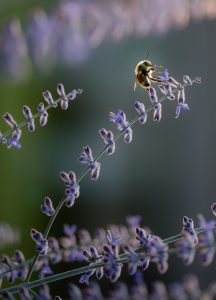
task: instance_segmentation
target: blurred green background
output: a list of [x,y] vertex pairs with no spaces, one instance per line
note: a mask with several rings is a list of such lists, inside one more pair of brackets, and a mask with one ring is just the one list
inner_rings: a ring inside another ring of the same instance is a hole
[[[125,111],[129,120],[135,116],[133,105],[136,100],[143,100],[148,107],[149,103],[147,94],[139,88],[133,93],[134,68],[138,61],[144,58],[149,50],[149,58],[154,64],[166,67],[174,78],[181,80],[183,75],[202,76],[202,84],[186,89],[186,98],[190,108],[190,112],[182,112],[178,120],[174,119],[176,103],[165,101],[163,105],[163,118],[159,124],[153,122],[150,114],[146,126],[138,124],[134,126],[134,140],[128,146],[121,141],[117,143],[116,152],[112,157],[102,157],[101,176],[97,182],[91,182],[87,175],[81,183],[81,194],[72,209],[63,208],[54,225],[51,234],[61,236],[63,223],[76,224],[93,232],[97,226],[105,226],[110,223],[124,223],[126,215],[139,214],[143,217],[142,225],[147,225],[157,234],[164,238],[177,234],[181,229],[183,215],[191,217],[195,220],[198,213],[203,213],[207,218],[211,217],[210,206],[215,200],[215,182],[216,174],[215,155],[216,151],[215,132],[215,113],[216,109],[215,92],[215,63],[216,43],[215,38],[216,20],[204,21],[192,22],[182,30],[171,30],[163,34],[151,33],[145,37],[136,37],[132,35],[117,42],[107,40],[91,52],[86,60],[72,66],[58,65],[50,71],[44,73],[32,67],[30,75],[23,81],[16,82],[2,74],[0,84],[1,96],[0,115],[8,111],[19,121],[23,120],[21,109],[24,104],[29,105],[35,113],[38,103],[42,101],[41,93],[48,88],[56,97],[56,86],[58,82],[64,83],[67,92],[75,88],[81,88],[85,91],[72,103],[67,111],[63,111],[59,108],[50,112],[48,124],[42,129],[38,124],[35,133],[23,132],[21,150],[1,148],[1,199],[0,220],[7,222],[20,231],[21,243],[16,246],[23,250],[27,258],[34,254],[34,246],[29,235],[31,227],[43,231],[49,219],[41,213],[39,208],[45,196],[49,196],[56,205],[64,193],[64,187],[59,177],[59,172],[73,170],[79,175],[84,167],[77,161],[83,146],[90,145],[95,154],[104,146],[97,131],[103,127],[116,131],[113,125],[108,120],[108,113],[120,109]],[[13,16],[19,17],[24,30],[35,3],[49,14],[54,9],[59,1],[16,1],[9,0],[0,2],[0,18],[1,26]],[[186,272],[194,272],[202,275],[201,282],[206,285],[213,277],[215,267],[211,266],[205,269],[200,267],[197,259],[190,267],[186,267],[176,258],[171,258],[169,271],[161,278],[165,280],[179,280]],[[152,266],[145,275],[149,281],[160,277]],[[1,132],[7,128],[2,119]],[[4,250],[11,254],[14,248]]]

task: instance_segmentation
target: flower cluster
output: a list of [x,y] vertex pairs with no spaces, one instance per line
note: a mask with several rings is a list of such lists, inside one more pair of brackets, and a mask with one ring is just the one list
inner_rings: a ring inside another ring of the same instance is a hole
[[189,20],[200,20],[216,17],[216,10],[214,0],[207,0],[185,1],[180,0],[174,1],[162,0],[156,3],[149,0],[120,1],[96,2],[92,0],[87,2],[70,1],[68,0],[59,4],[52,14],[47,15],[44,10],[40,9],[35,10],[29,20],[26,31],[23,31],[19,20],[15,19],[9,21],[3,28],[0,58],[3,70],[18,81],[28,76],[31,64],[41,70],[50,69],[57,64],[73,64],[85,60],[89,55],[92,49],[99,46],[103,41],[108,39],[116,42],[128,36],[146,36],[150,34],[157,33],[163,34],[171,29],[180,28],[187,26]]
[[[46,125],[48,118],[48,110],[51,108],[56,108],[59,102],[60,102],[62,109],[67,109],[69,101],[74,100],[77,94],[82,94],[82,89],[74,90],[66,95],[63,84],[59,83],[57,86],[57,91],[60,97],[56,100],[53,99],[52,95],[48,90],[42,93],[44,99],[47,103],[47,106],[45,108],[44,103],[39,103],[36,114],[34,116],[31,110],[27,105],[24,105],[22,111],[24,116],[26,120],[20,123],[17,123],[12,115],[8,112],[3,115],[3,119],[10,128],[11,129],[4,133],[5,134],[0,133],[0,143],[6,144],[8,148],[14,147],[20,150],[21,146],[20,140],[22,132],[21,127],[26,126],[31,133],[35,130],[35,119],[39,117],[39,124],[42,126]],[[7,140],[7,136],[11,135],[11,138]]]

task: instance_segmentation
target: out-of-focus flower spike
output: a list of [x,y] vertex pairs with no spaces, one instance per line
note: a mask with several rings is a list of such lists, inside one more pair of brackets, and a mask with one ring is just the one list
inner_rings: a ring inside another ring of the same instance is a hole
[[17,122],[16,122],[11,114],[7,112],[7,114],[6,112],[3,116],[3,118],[8,125],[13,129],[16,129],[17,127]]
[[48,91],[43,92],[42,94],[45,100],[50,106],[54,108],[57,107],[57,103],[53,98],[51,93],[47,90]]
[[7,142],[7,144],[6,142],[8,148],[11,148],[13,146],[18,149],[19,149],[21,148],[21,144],[19,140],[20,140],[22,133],[21,129],[18,128],[14,130],[12,134],[12,136]]
[[144,103],[137,101],[136,101],[134,105],[137,112],[140,114],[139,121],[141,124],[145,124],[147,120],[147,114],[145,112],[145,108]]
[[33,116],[30,108],[26,105],[24,105],[23,108],[23,113],[27,120],[27,126],[29,131],[32,132],[35,130],[35,125]]
[[157,122],[161,122],[160,121],[162,117],[162,107],[161,103],[156,103],[154,107],[153,120]]
[[108,131],[104,128],[103,128],[99,130],[99,133],[107,146],[106,150],[106,154],[109,155],[113,154],[115,151],[115,145],[114,136],[112,132],[113,131],[108,130]]
[[211,205],[211,209],[215,217],[216,215],[216,203],[214,203]]
[[38,111],[40,114],[40,118],[39,122],[41,126],[45,126],[48,120],[48,112],[46,111],[43,103],[39,103],[38,107]]
[[49,197],[45,197],[44,202],[41,206],[41,211],[48,216],[52,216],[55,212],[55,210],[53,206],[52,201]]

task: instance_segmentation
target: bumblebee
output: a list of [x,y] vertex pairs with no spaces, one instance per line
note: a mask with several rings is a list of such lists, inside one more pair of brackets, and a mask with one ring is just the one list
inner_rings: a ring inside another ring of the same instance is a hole
[[151,84],[151,82],[154,82],[160,84],[163,82],[164,84],[164,80],[159,79],[161,78],[154,77],[153,73],[160,73],[162,72],[158,69],[157,68],[162,68],[161,66],[156,68],[151,62],[147,60],[141,60],[136,66],[134,72],[135,72],[136,80],[135,78],[134,91],[135,91],[137,84],[141,86],[143,88],[147,90],[150,88]]

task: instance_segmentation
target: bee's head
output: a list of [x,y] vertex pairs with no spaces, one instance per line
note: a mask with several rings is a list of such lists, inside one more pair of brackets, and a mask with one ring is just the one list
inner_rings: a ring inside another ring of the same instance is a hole
[[147,71],[153,67],[151,66],[153,66],[151,62],[147,60],[143,60],[142,63],[143,66],[146,70]]

